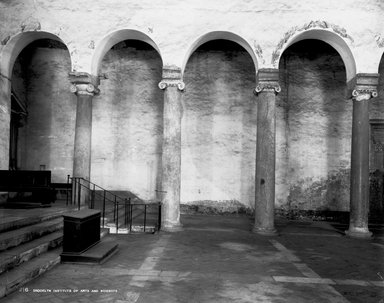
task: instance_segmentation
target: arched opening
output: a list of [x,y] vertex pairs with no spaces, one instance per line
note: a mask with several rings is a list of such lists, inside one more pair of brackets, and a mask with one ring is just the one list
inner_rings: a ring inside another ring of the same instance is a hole
[[205,34],[198,38],[191,46],[187,52],[184,61],[182,65],[182,72],[184,72],[187,64],[190,59],[192,54],[200,47],[207,42],[224,40],[232,42],[237,44],[243,48],[251,57],[253,64],[255,67],[254,71],[256,73],[258,66],[257,58],[250,45],[245,39],[238,35],[231,32],[223,31],[214,31]]
[[99,71],[108,78],[101,81],[100,90],[100,95],[94,98],[93,111],[91,180],[97,184],[114,191],[118,191],[122,197],[129,192],[144,200],[156,199],[156,190],[161,188],[158,184],[159,180],[158,176],[161,172],[161,163],[163,112],[163,92],[158,88],[158,84],[161,80],[162,66],[162,60],[156,49],[149,44],[140,40],[129,39],[118,42],[112,46],[102,59]]
[[378,71],[380,75],[379,80],[378,91],[379,93],[377,97],[370,100],[370,157],[369,161],[370,179],[370,198],[369,217],[371,221],[378,221],[383,222],[384,218],[384,118],[383,114],[384,110],[384,97],[382,92],[384,91],[384,54],[381,58]]
[[353,81],[356,74],[356,64],[352,53],[349,47],[343,38],[333,32],[326,30],[316,29],[308,30],[294,36],[290,40],[283,44],[282,51],[280,55],[280,59],[279,64],[281,63],[281,56],[285,50],[295,43],[305,40],[319,40],[325,42],[335,50],[341,58],[343,62],[345,67],[346,77],[346,82],[349,84],[353,84]]
[[14,170],[18,169],[29,170],[52,170],[52,182],[67,182],[67,174],[72,174],[75,113],[75,98],[69,90],[68,74],[71,69],[71,61],[68,49],[62,42],[48,38],[39,38],[26,45],[23,49],[15,50],[18,54],[11,70],[11,115],[10,138],[9,168]]
[[296,42],[285,50],[280,59],[279,68],[281,72],[280,79],[282,90],[278,97],[277,110],[278,129],[277,150],[277,181],[276,196],[278,206],[294,213],[305,211],[345,211],[349,210],[350,166],[352,111],[352,103],[346,94],[346,87],[347,73],[342,57],[331,45],[320,40],[307,39]]
[[91,71],[93,75],[98,75],[100,68],[101,68],[102,60],[104,60],[106,53],[110,51],[111,48],[125,40],[135,40],[144,42],[148,44],[159,53],[160,57],[161,55],[160,51],[157,45],[150,37],[143,33],[139,31],[131,29],[121,29],[108,34],[101,39],[97,44],[94,53],[92,57],[91,67]]
[[254,207],[254,186],[256,141],[256,105],[253,90],[255,86],[255,64],[250,54],[238,43],[226,40],[213,40],[203,44],[195,50],[189,59],[184,72],[185,91],[183,98],[181,173],[181,209],[191,209],[204,212],[233,213],[243,212]]

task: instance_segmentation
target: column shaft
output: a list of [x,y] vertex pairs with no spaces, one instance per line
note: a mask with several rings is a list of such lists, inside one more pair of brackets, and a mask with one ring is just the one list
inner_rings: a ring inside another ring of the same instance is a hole
[[183,230],[180,221],[180,196],[181,174],[181,119],[182,115],[181,92],[184,88],[184,84],[181,80],[181,70],[174,67],[163,69],[163,80],[159,83],[159,87],[164,90],[163,132],[162,159],[162,191],[163,195],[162,204],[162,219],[161,230],[170,232]]
[[163,200],[163,206],[162,215],[163,213],[162,226],[162,230],[172,230],[180,228],[180,187],[181,165],[181,110],[180,93],[176,87],[169,87],[165,90],[164,97],[164,111],[163,150],[162,159],[163,175],[162,190],[164,191]]
[[[91,163],[91,147],[92,125],[92,102],[93,96],[99,92],[97,86],[99,83],[98,77],[92,76],[86,73],[79,72],[70,73],[70,80],[73,84],[71,87],[71,92],[76,93],[77,99],[76,121],[75,130],[74,151],[73,172],[73,177],[82,178],[90,181]],[[85,204],[88,202],[89,194],[89,183],[79,180],[78,189],[79,190],[73,190],[73,198],[76,203]],[[80,200],[78,195],[80,192]],[[74,189],[77,187],[74,184]]]
[[274,221],[275,185],[275,93],[272,91],[266,91],[259,94],[257,110],[257,144],[256,149],[255,200],[255,220],[254,231],[260,233],[275,234]]
[[253,228],[253,232],[265,235],[276,235],[274,224],[275,185],[275,164],[276,160],[275,151],[276,147],[275,138],[275,130],[276,126],[275,117],[275,111],[276,93],[280,92],[280,87],[278,83],[279,75],[278,70],[272,69],[261,69],[258,74],[258,84],[255,91],[258,95],[257,102],[257,129],[256,152],[255,192],[255,223]]
[[353,114],[352,137],[351,162],[351,180],[350,203],[350,231],[360,229],[364,232],[368,232],[368,220],[369,198],[369,111],[368,113],[369,103],[368,99],[363,101],[353,101]]
[[74,177],[82,177],[88,180],[90,179],[91,151],[91,143],[92,121],[92,95],[82,94],[77,94],[77,108],[76,117],[75,136],[74,151],[73,174]]
[[356,85],[353,94],[352,140],[351,151],[351,167],[350,200],[350,221],[349,228],[346,234],[351,237],[364,238],[369,238],[372,234],[368,228],[369,196],[369,100],[377,95],[378,74],[358,74],[356,77]]

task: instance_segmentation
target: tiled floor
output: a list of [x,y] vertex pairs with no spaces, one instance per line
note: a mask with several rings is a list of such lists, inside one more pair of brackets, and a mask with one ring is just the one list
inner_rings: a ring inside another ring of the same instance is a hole
[[384,230],[380,226],[375,229],[375,237],[371,240],[356,240],[345,237],[340,230],[325,222],[306,223],[277,219],[278,237],[263,237],[250,232],[252,222],[248,217],[192,216],[183,216],[184,231],[176,233],[160,233],[153,235],[122,235],[114,236],[119,244],[119,252],[102,265],[60,264],[34,281],[23,287],[17,292],[3,299],[2,302],[121,302],[164,303],[181,302],[359,302],[384,302]]

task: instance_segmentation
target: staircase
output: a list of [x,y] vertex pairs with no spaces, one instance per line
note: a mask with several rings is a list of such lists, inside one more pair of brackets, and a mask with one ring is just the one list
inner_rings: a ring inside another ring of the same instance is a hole
[[87,204],[90,209],[96,209],[101,211],[101,227],[109,228],[111,234],[146,233],[154,233],[160,229],[161,205],[159,202],[145,202],[129,191],[125,192],[116,192],[105,189],[84,178],[71,178],[75,194],[74,197],[74,204],[78,205],[81,200],[82,195],[87,196]]
[[[51,207],[32,211],[25,209],[19,209],[17,213],[13,210],[1,209],[0,218],[0,299],[17,290],[25,284],[47,271],[60,262],[60,256],[62,252],[63,230],[63,214],[72,210],[65,207]],[[119,197],[111,192],[102,189],[98,192],[94,183],[84,180],[91,184],[86,187],[90,194],[89,208],[99,209],[101,213],[101,238],[110,233],[154,233],[159,230],[161,210],[159,203],[146,204],[141,201],[131,202],[130,197]],[[85,187],[79,183],[78,188]]]
[[[1,298],[17,290],[23,285],[44,273],[60,262],[60,255],[62,251],[63,229],[63,214],[69,211],[68,209],[60,209],[47,213],[42,211],[40,215],[35,215],[31,217],[27,216],[6,219],[2,218],[2,222],[0,222],[0,298]],[[101,237],[108,235],[108,229],[102,229],[101,233]]]
[[59,255],[61,251],[63,222],[62,215],[66,210],[62,210],[54,213],[30,217],[20,218],[16,220],[3,220],[0,224],[0,298],[5,296],[18,289],[24,284],[37,277],[60,262]]

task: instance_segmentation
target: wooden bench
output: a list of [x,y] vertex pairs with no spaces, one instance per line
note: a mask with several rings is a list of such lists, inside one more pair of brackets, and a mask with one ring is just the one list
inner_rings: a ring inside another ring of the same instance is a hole
[[[55,201],[55,191],[51,184],[51,171],[14,170],[16,171],[8,170],[0,170],[0,192],[8,192],[8,202],[33,202],[45,204],[51,203]],[[10,193],[17,193],[13,197]]]

